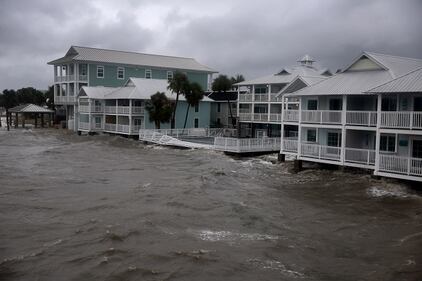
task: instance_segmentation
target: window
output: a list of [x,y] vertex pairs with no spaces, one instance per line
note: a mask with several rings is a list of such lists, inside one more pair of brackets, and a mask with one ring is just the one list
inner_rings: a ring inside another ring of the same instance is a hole
[[307,132],[307,141],[310,142],[314,142],[314,144],[317,140],[317,138],[316,135],[317,137],[316,129],[308,129]]
[[342,100],[340,99],[330,99],[329,102],[329,110],[342,110]]
[[267,93],[267,87],[260,86],[256,86],[258,87],[255,87],[255,93],[258,94],[263,94]]
[[199,111],[199,104],[196,104],[195,107],[195,112],[198,113]]
[[147,69],[146,71],[145,69],[145,78],[148,79],[152,79],[152,73],[151,69]]
[[221,111],[221,104],[219,103],[217,103],[217,112],[220,113]]
[[318,101],[316,100],[308,100],[307,103],[307,110],[317,110],[318,105]]
[[385,97],[387,98],[383,98],[381,104],[381,110],[384,111],[396,111],[397,105],[397,98],[395,97]]
[[328,132],[327,137],[327,146],[338,147],[340,147],[341,140],[340,136],[341,134],[337,132]]
[[125,73],[125,71],[123,67],[118,67],[117,70],[117,79],[124,79]]
[[173,78],[173,71],[167,71],[167,80],[169,80]]
[[194,128],[199,128],[199,120],[200,119],[196,118],[194,120]]
[[396,136],[394,135],[382,135],[380,138],[380,151],[389,152],[395,152],[396,150]]
[[80,64],[79,67],[80,65],[80,70],[79,68],[80,73],[79,74],[83,76],[86,76],[87,74],[87,64]]
[[104,78],[104,66],[97,66],[97,78]]

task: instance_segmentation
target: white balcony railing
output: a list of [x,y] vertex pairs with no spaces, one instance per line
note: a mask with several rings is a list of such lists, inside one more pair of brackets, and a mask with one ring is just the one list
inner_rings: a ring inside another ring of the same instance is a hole
[[269,118],[270,116],[270,121],[273,122],[281,122],[281,118],[282,116],[283,115],[279,114],[270,113]]
[[86,75],[79,75],[79,81],[87,81],[88,80],[88,76]]
[[298,122],[299,120],[299,110],[284,110],[283,115],[283,121],[292,122]]
[[322,145],[314,144],[301,143],[301,156],[316,158],[320,159],[335,160],[340,160],[341,151],[341,147],[326,146]]
[[138,106],[132,106],[132,114],[144,114],[144,107]]
[[252,94],[239,94],[239,102],[252,102]]
[[104,126],[104,130],[106,131],[115,132],[116,130],[116,124],[105,123]]
[[322,110],[303,110],[301,111],[302,117],[302,122],[307,123],[329,124],[341,124],[342,118],[342,111]]
[[266,122],[268,121],[268,113],[255,113],[252,115],[253,119],[253,120],[250,121]]
[[255,94],[254,97],[254,101],[257,102],[268,102],[268,94]]
[[379,171],[384,172],[401,174],[415,176],[422,176],[422,158],[401,157],[389,155],[385,155],[381,154],[380,157],[379,167]]
[[129,125],[125,125],[117,124],[116,131],[120,133],[129,133],[130,129],[130,126]]
[[106,113],[111,114],[115,114],[117,113],[116,106],[105,106],[105,113],[108,114]]
[[345,148],[345,160],[346,162],[362,164],[367,165],[374,165],[375,163],[375,150],[362,149],[352,148]]
[[296,139],[288,139],[284,138],[283,141],[283,143],[282,150],[288,152],[297,152],[298,150],[298,140]]
[[56,96],[58,95],[54,96],[54,102],[55,104],[76,103],[77,101],[76,97],[74,96]]
[[88,113],[88,112],[95,113],[100,113],[104,112],[103,106],[99,105],[90,105],[92,106],[86,105],[79,105],[79,109],[78,107],[79,112],[83,112]]
[[117,109],[117,113],[120,114],[129,114],[130,110],[130,107],[128,106],[118,106]]
[[280,138],[235,138],[219,137],[214,138],[214,148],[217,150],[240,153],[241,152],[249,152],[278,151],[280,150],[281,140]]
[[368,126],[376,126],[377,124],[377,112],[375,111],[347,111],[346,114],[346,123],[347,125]]
[[242,121],[252,121],[253,117],[252,118],[252,113],[239,113],[239,120]]
[[272,93],[270,96],[270,101],[275,102],[282,102],[282,97],[280,97],[282,96],[278,97],[278,94]]
[[79,121],[78,128],[80,130],[90,130],[90,124],[89,122],[85,122]]
[[422,129],[422,112],[404,111],[392,111],[390,112],[381,112],[381,127],[388,128],[399,128],[418,129]]

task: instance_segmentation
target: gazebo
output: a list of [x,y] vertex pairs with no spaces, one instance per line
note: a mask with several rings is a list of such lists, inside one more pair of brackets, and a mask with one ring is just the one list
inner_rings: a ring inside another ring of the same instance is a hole
[[48,119],[48,126],[51,126],[51,121],[52,123],[54,111],[50,109],[46,108],[33,104],[23,104],[9,109],[8,112],[9,116],[8,117],[10,122],[12,118],[12,114],[15,114],[15,128],[17,128],[19,123],[18,115],[21,114],[21,117],[22,127],[25,127],[25,119],[26,115],[33,114],[34,114],[34,124],[36,129],[38,126],[38,117],[40,114],[41,122],[41,127],[44,127],[45,122],[44,121],[44,115],[47,115]]

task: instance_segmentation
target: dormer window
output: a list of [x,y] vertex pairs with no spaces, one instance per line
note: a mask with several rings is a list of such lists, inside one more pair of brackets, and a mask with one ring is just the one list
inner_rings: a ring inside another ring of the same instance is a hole
[[104,66],[97,66],[97,78],[104,78]]
[[118,67],[117,70],[117,79],[124,79],[125,74],[124,72],[124,68],[122,67]]
[[152,73],[151,69],[146,69],[145,72],[145,78],[148,79],[152,79]]

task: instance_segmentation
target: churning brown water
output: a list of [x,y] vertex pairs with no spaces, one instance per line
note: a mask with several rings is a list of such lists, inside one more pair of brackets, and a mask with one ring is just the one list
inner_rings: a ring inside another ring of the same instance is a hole
[[0,280],[272,280],[422,280],[422,197],[402,184],[372,179],[367,175],[325,170],[310,169],[297,174],[289,174],[290,163],[272,164],[267,157],[235,159],[217,152],[200,150],[181,150],[144,145],[136,141],[114,136],[77,136],[58,130],[0,132]]

